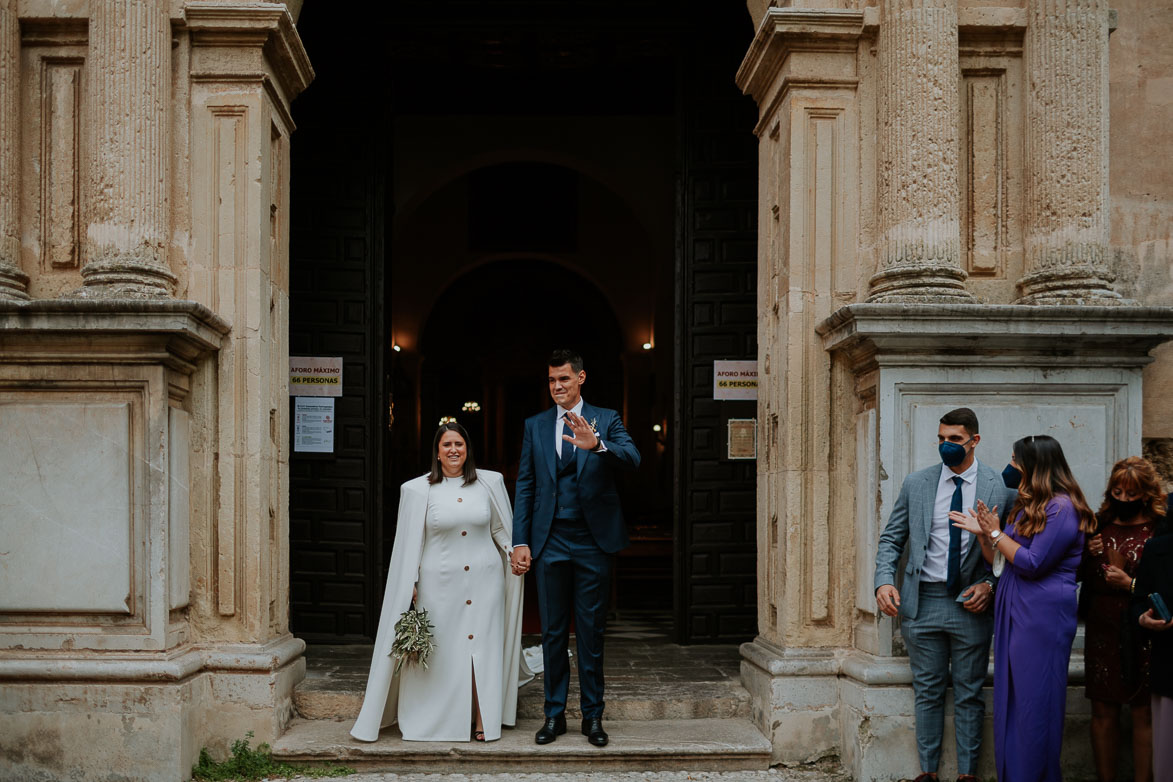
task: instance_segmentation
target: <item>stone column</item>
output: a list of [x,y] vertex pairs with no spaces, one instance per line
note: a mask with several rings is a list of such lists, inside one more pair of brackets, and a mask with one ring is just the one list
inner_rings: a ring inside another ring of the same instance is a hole
[[882,0],[879,42],[878,178],[879,182],[878,272],[870,281],[869,302],[968,302],[974,300],[964,287],[966,275],[961,266],[958,174],[959,68],[956,0]]
[[16,0],[0,0],[0,299],[28,299],[27,289],[29,278],[20,268],[19,210],[20,177],[19,142],[20,112],[20,35]]
[[166,250],[169,227],[168,179],[168,113],[171,43],[168,2],[164,0],[95,0],[90,3],[87,114],[90,126],[89,222],[86,240],[87,261],[82,270],[84,285],[80,295],[88,297],[168,297],[176,279],[168,267]]
[[1122,304],[1122,298],[1110,287],[1114,276],[1109,270],[1108,161],[1108,0],[1030,0],[1024,48],[1027,87],[1025,160],[1026,168],[1025,226],[1026,274],[1019,282],[1020,303],[1045,304]]

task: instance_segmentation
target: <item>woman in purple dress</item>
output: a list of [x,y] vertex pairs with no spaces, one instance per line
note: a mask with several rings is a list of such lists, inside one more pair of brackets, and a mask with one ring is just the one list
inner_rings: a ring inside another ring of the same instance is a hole
[[1096,529],[1094,516],[1073,476],[1058,442],[1048,435],[1035,435],[1018,440],[1013,447],[1011,462],[1002,474],[1007,485],[1019,491],[1005,534],[1000,530],[997,509],[989,509],[979,502],[976,513],[950,515],[956,525],[978,536],[987,560],[993,562],[996,574],[1004,561],[996,589],[994,642],[995,656],[994,697],[995,761],[999,782],[1061,782],[1060,754],[1065,717],[1068,665],[1077,623],[1076,577],[1086,534]]

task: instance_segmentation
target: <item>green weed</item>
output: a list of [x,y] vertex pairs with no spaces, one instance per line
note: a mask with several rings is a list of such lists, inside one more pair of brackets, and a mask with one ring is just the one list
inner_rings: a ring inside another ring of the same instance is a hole
[[311,766],[282,763],[273,759],[269,743],[262,743],[254,749],[250,747],[250,741],[255,735],[250,730],[244,738],[233,742],[230,758],[221,762],[213,761],[206,748],[201,749],[198,763],[192,768],[192,778],[201,782],[254,782],[269,778],[287,778],[296,776],[317,777],[338,777],[356,773],[355,769],[343,766]]

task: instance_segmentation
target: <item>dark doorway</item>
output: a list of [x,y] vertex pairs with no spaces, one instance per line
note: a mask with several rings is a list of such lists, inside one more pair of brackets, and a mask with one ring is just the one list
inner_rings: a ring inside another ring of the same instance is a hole
[[[311,641],[338,643],[374,637],[401,482],[423,471],[435,425],[450,414],[475,427],[481,463],[515,477],[522,419],[547,407],[544,360],[555,344],[580,348],[588,362],[587,399],[620,411],[645,460],[626,487],[624,505],[635,543],[618,561],[617,605],[669,611],[678,641],[748,641],[756,627],[754,468],[724,459],[724,421],[732,411],[711,400],[712,360],[756,358],[756,170],[755,107],[732,83],[753,34],[742,4],[700,0],[672,6],[638,0],[577,3],[401,1],[363,8],[362,19],[325,3],[307,3],[298,24],[318,77],[294,106],[291,354],[343,356],[345,395],[338,403],[338,450],[331,456],[294,454],[291,459],[291,574],[293,631]],[[573,299],[571,320],[558,310],[563,292]]]
[[[599,291],[574,271],[548,262],[520,260],[494,262],[470,271],[442,295],[426,323],[420,345],[421,367],[421,411],[426,437],[421,437],[421,462],[430,458],[431,433],[442,418],[455,417],[475,437],[479,463],[504,472],[510,485],[516,479],[524,420],[552,404],[546,389],[544,360],[556,347],[571,346],[585,357],[588,377],[583,396],[599,406],[623,409],[622,333],[608,302]],[[570,295],[581,309],[569,312],[555,304]]]

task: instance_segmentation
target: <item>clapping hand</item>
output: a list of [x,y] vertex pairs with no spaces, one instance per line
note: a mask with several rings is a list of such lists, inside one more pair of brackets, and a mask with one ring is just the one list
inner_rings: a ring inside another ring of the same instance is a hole
[[953,525],[959,528],[977,536],[988,535],[999,528],[998,505],[991,508],[987,507],[983,501],[977,500],[976,508],[971,508],[966,514],[959,511],[953,511],[949,512],[949,518]]
[[599,446],[599,438],[585,418],[569,411],[565,413],[565,421],[573,433],[573,437],[562,434],[563,440],[572,444],[577,448],[589,451]]

